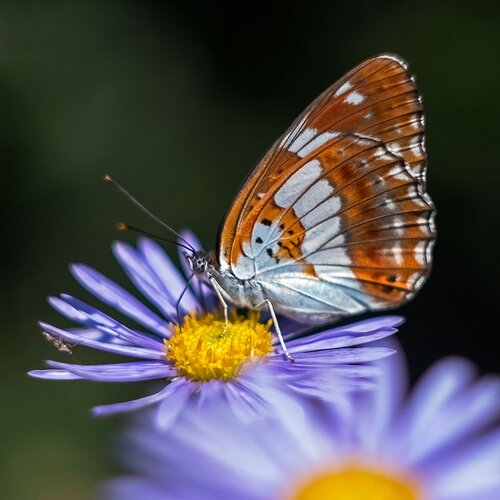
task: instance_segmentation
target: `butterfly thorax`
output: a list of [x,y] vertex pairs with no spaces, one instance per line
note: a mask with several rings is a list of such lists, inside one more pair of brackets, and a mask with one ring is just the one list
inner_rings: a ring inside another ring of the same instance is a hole
[[209,265],[207,273],[212,276],[220,287],[220,290],[226,300],[238,307],[244,307],[252,309],[259,308],[263,303],[266,297],[260,284],[255,279],[249,279],[243,280],[239,278],[232,272],[231,268],[223,269],[216,265]]
[[222,268],[217,261],[213,252],[197,251],[190,255],[185,253],[185,255],[190,267],[195,275],[210,287],[213,288],[213,283],[209,280],[214,279],[219,286],[219,290],[228,302],[239,307],[246,307],[254,309],[261,305],[264,302],[265,298],[262,288],[254,279],[243,280],[234,275],[234,274],[229,266]]

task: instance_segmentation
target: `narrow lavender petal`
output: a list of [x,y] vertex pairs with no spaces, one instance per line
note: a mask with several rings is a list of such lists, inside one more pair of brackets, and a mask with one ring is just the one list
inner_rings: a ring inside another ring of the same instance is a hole
[[194,251],[200,251],[204,250],[203,246],[198,238],[192,230],[188,229],[182,229],[179,233],[182,238],[187,241],[188,244],[196,250]]
[[171,390],[170,383],[160,391],[158,393],[134,400],[118,403],[93,407],[91,411],[94,416],[109,416],[131,412],[159,403]]
[[[200,281],[197,278],[192,284],[191,288],[192,288],[196,296],[200,298],[200,302],[205,305],[207,311],[211,311],[215,309],[217,302],[213,289]],[[180,235],[197,251],[203,250],[201,243],[192,231],[185,229],[180,231]],[[178,247],[178,255],[180,264],[184,274],[186,277],[192,274],[184,254],[185,249]]]
[[230,408],[238,420],[247,423],[264,418],[269,418],[272,414],[272,408],[260,397],[259,392],[249,381],[242,379],[237,383],[229,383],[224,385],[224,391]]
[[144,260],[143,256],[130,245],[122,242],[115,242],[112,247],[113,253],[131,280],[147,299],[155,305],[164,315],[167,319],[176,319],[176,312],[175,301],[172,296],[149,265]]
[[[197,251],[201,251],[204,250],[201,243],[192,231],[186,229],[182,229],[179,234]],[[187,251],[183,248],[178,246],[178,258],[183,272],[186,277],[191,275],[192,271],[190,268],[186,258],[184,254]]]
[[115,336],[127,345],[133,345],[148,348],[158,349],[162,342],[157,338],[152,338],[147,335],[138,332],[127,327],[95,308],[67,294],[61,294],[61,297],[49,297],[48,301],[51,306],[61,314],[72,321],[95,327],[109,336]]
[[[404,317],[392,315],[387,315],[367,319],[345,325],[332,328],[323,329],[321,332],[317,332],[317,327],[311,329],[311,326],[303,323],[290,322],[290,332],[285,328],[283,328],[285,338],[287,339],[287,343],[295,339],[302,338],[316,337],[325,333],[329,336],[355,336],[376,331],[380,329],[395,328],[405,322]],[[283,321],[288,321],[285,317]]]
[[69,295],[61,294],[61,297],[50,296],[47,300],[50,306],[62,315],[74,322],[86,325],[93,325],[98,324],[104,326],[114,327],[117,322],[112,319],[107,315],[96,309],[92,311],[90,309],[83,311],[81,306],[79,307],[75,304],[71,304],[69,300],[74,298]]
[[332,370],[324,370],[320,371],[316,370],[301,378],[297,377],[289,377],[286,382],[290,390],[292,390],[307,397],[313,397],[327,401],[330,405],[332,400],[340,397],[344,394],[349,392],[373,390],[376,385],[373,380],[353,377],[341,377]]
[[[389,325],[387,326],[383,326],[371,329],[366,329],[366,331],[360,331],[356,328],[357,324],[345,327],[337,328],[328,328],[321,331],[312,333],[301,338],[294,339],[289,342],[292,344],[299,342],[303,344],[314,341],[333,338],[359,338],[381,331],[389,330],[390,331],[397,332],[396,328]],[[352,329],[348,328],[352,326]]]
[[[373,361],[392,355],[396,352],[394,349],[383,347],[359,347],[357,348],[341,348],[328,351],[294,352],[294,357],[295,363],[293,363],[292,368],[297,365],[319,366],[349,363],[361,363]],[[277,357],[280,355],[275,353],[272,357]],[[290,364],[289,360],[284,362]]]
[[398,331],[393,328],[385,328],[372,333],[355,336],[336,336],[332,330],[317,335],[293,340],[287,343],[287,348],[292,355],[302,352],[331,349],[353,346],[376,341],[394,334]]
[[80,337],[76,334],[55,327],[46,323],[40,322],[40,326],[44,332],[45,331],[67,342],[94,348],[104,351],[128,356],[149,359],[165,359],[165,352],[161,348],[157,350],[147,349],[139,347],[124,345],[109,344],[86,338]]
[[367,319],[328,329],[331,335],[355,335],[355,336],[373,332],[381,329],[396,328],[405,322],[405,318],[401,316],[389,315],[385,316],[380,316]]
[[90,339],[104,343],[109,343],[123,345],[131,345],[130,342],[124,340],[118,337],[114,331],[111,334],[94,327],[78,327],[66,329],[67,331],[82,338]]
[[166,363],[152,362],[136,362],[93,365],[87,365],[71,364],[53,361],[46,362],[50,367],[66,371],[88,380],[103,382],[128,382],[150,380],[162,378],[170,378],[177,375],[176,369]]
[[196,388],[197,385],[183,378],[176,379],[169,386],[169,391],[158,406],[156,420],[159,428],[164,430],[169,428],[176,420],[184,409],[190,397]]
[[335,329],[339,332],[352,333],[352,334],[361,333],[368,333],[375,330],[392,327],[395,328],[399,326],[405,322],[405,317],[394,315],[384,315],[363,320],[339,327]]
[[364,378],[369,379],[379,377],[381,373],[381,368],[372,364],[333,364],[325,358],[314,359],[313,363],[295,358],[295,362],[291,363],[287,360],[274,361],[270,359],[269,365],[273,369],[275,378],[286,377],[295,377],[299,378],[310,377],[317,370],[321,370],[330,369],[333,374],[337,377],[356,378]]
[[[150,239],[144,238],[140,238],[138,242],[138,247],[145,260],[154,271],[161,282],[162,282],[165,289],[169,290],[175,301],[179,298],[186,285],[186,281],[173,263],[160,246]],[[181,305],[184,311],[193,311],[199,308],[199,303],[189,288],[182,297]]]
[[43,370],[33,370],[28,372],[28,375],[35,378],[51,380],[80,380],[82,377],[79,376],[64,370],[53,370],[49,369]]
[[170,336],[170,330],[167,325],[165,319],[161,318],[145,306],[124,289],[97,271],[83,264],[74,264],[69,267],[73,275],[78,282],[91,293],[107,304],[143,325],[159,335],[166,337]]

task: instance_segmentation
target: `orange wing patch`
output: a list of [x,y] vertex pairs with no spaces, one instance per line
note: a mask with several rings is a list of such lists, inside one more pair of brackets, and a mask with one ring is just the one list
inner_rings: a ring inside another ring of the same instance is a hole
[[[417,182],[401,159],[376,143],[362,150],[360,144],[350,147],[349,151],[357,150],[357,154],[342,164],[331,169],[327,176],[332,185],[336,187],[336,195],[342,197],[342,209],[337,215],[341,220],[341,229],[336,236],[337,246],[345,250],[346,264],[368,294],[388,302],[398,302],[407,299],[422,283],[429,270],[430,252],[434,238],[433,205],[421,192]],[[329,149],[317,156],[326,164],[332,159]]]

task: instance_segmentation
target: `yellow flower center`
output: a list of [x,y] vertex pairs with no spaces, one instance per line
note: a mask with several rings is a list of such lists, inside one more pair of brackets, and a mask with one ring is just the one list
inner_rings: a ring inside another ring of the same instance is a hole
[[299,485],[292,493],[287,496],[287,500],[417,500],[421,497],[414,481],[402,474],[394,474],[359,466],[353,466],[334,471],[329,471],[310,477]]
[[182,326],[173,326],[174,333],[170,339],[165,340],[167,352],[166,356],[184,376],[196,381],[222,380],[226,381],[236,377],[244,363],[255,361],[260,358],[267,356],[273,349],[270,329],[271,321],[266,324],[258,323],[259,313],[251,312],[248,317],[239,316],[234,312],[227,326],[220,316],[212,314],[207,314],[198,318],[193,315],[185,317]]

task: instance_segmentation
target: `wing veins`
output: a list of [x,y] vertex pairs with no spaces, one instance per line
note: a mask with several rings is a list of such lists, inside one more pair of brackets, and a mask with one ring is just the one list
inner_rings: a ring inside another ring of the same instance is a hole
[[[339,163],[326,172],[320,177],[303,192],[299,196],[290,207],[286,208],[278,220],[274,227],[278,227],[283,218],[290,212],[298,201],[315,185],[329,175],[335,170],[343,165],[359,154],[375,147],[374,145],[370,145],[365,149],[360,151]],[[303,214],[303,218],[320,206],[357,182],[369,176],[383,168],[387,168],[391,163],[387,163],[367,172],[346,184],[323,200],[322,202]],[[409,182],[397,186],[360,201],[356,204],[348,206],[334,215],[337,216],[354,207],[371,199],[391,191],[413,183],[415,182],[413,178],[409,173],[410,177]],[[375,155],[371,161],[375,161],[385,154],[390,154],[394,159],[393,163],[406,163],[402,159],[393,154],[384,147],[385,152],[379,155]],[[273,240],[267,240],[263,248],[265,248],[281,238],[279,236]],[[309,230],[315,227],[319,224],[331,218],[330,216],[308,229]],[[256,218],[258,218],[265,207],[263,204]],[[358,141],[350,146],[350,148],[360,141],[367,139],[359,138]],[[380,143],[383,147],[383,142],[376,143],[376,147],[381,147]],[[282,234],[292,226],[288,226],[280,233]],[[304,231],[295,235],[305,234]],[[264,250],[261,250],[258,255]]]
[[[332,308],[337,309],[335,310],[346,312],[346,310],[334,305],[319,298],[311,295],[301,290],[295,288],[282,282],[278,283],[280,284],[275,283],[275,285],[282,286],[291,290],[298,294],[308,298],[314,301]],[[340,286],[347,289],[356,291],[358,293],[363,293],[357,289],[339,284],[333,283],[327,280],[321,280],[327,283],[330,283],[336,286]],[[350,295],[348,296],[356,302],[358,301]],[[366,307],[366,304],[360,302],[360,305]]]
[[[304,116],[300,115],[292,124],[289,128],[293,132],[295,123],[299,124],[302,120],[305,123],[298,129],[295,132],[294,138],[298,137],[303,130],[307,117],[311,123],[316,117],[322,113],[325,107],[325,103],[329,101],[333,93],[338,90],[335,83],[330,91],[326,90],[323,98],[316,103],[315,101],[308,106],[303,113]],[[274,153],[270,156],[266,163],[277,167],[281,165],[278,160],[282,157],[287,149],[282,148],[278,145],[275,149]],[[255,183],[255,189],[247,195],[242,206],[246,207],[249,200],[260,185],[262,179],[267,174],[269,169],[267,167]],[[359,109],[355,112],[342,118],[343,119],[332,123],[331,125],[326,128],[321,130],[321,133],[334,128],[334,125],[350,117],[357,112],[373,105],[372,103],[371,105]],[[369,78],[391,65],[395,60],[389,60],[388,63],[364,78],[358,83],[366,82]],[[286,134],[285,132],[274,144],[281,144],[281,143]],[[382,81],[388,77],[385,77],[372,83],[376,83]],[[367,65],[365,64],[358,69],[358,73]],[[383,99],[374,104],[378,104],[385,101],[387,99]],[[342,94],[334,98],[338,101],[343,94]],[[357,89],[361,87],[358,84],[352,89]],[[405,93],[401,93],[393,97],[398,97]],[[365,87],[371,84],[371,83],[363,85],[362,87]],[[307,113],[308,108],[311,108],[311,112]],[[290,141],[291,137],[287,138],[287,142]],[[405,72],[409,71],[403,66]],[[237,224],[239,228],[240,219]],[[373,61],[367,61],[368,64]],[[348,80],[355,75],[352,75]]]

